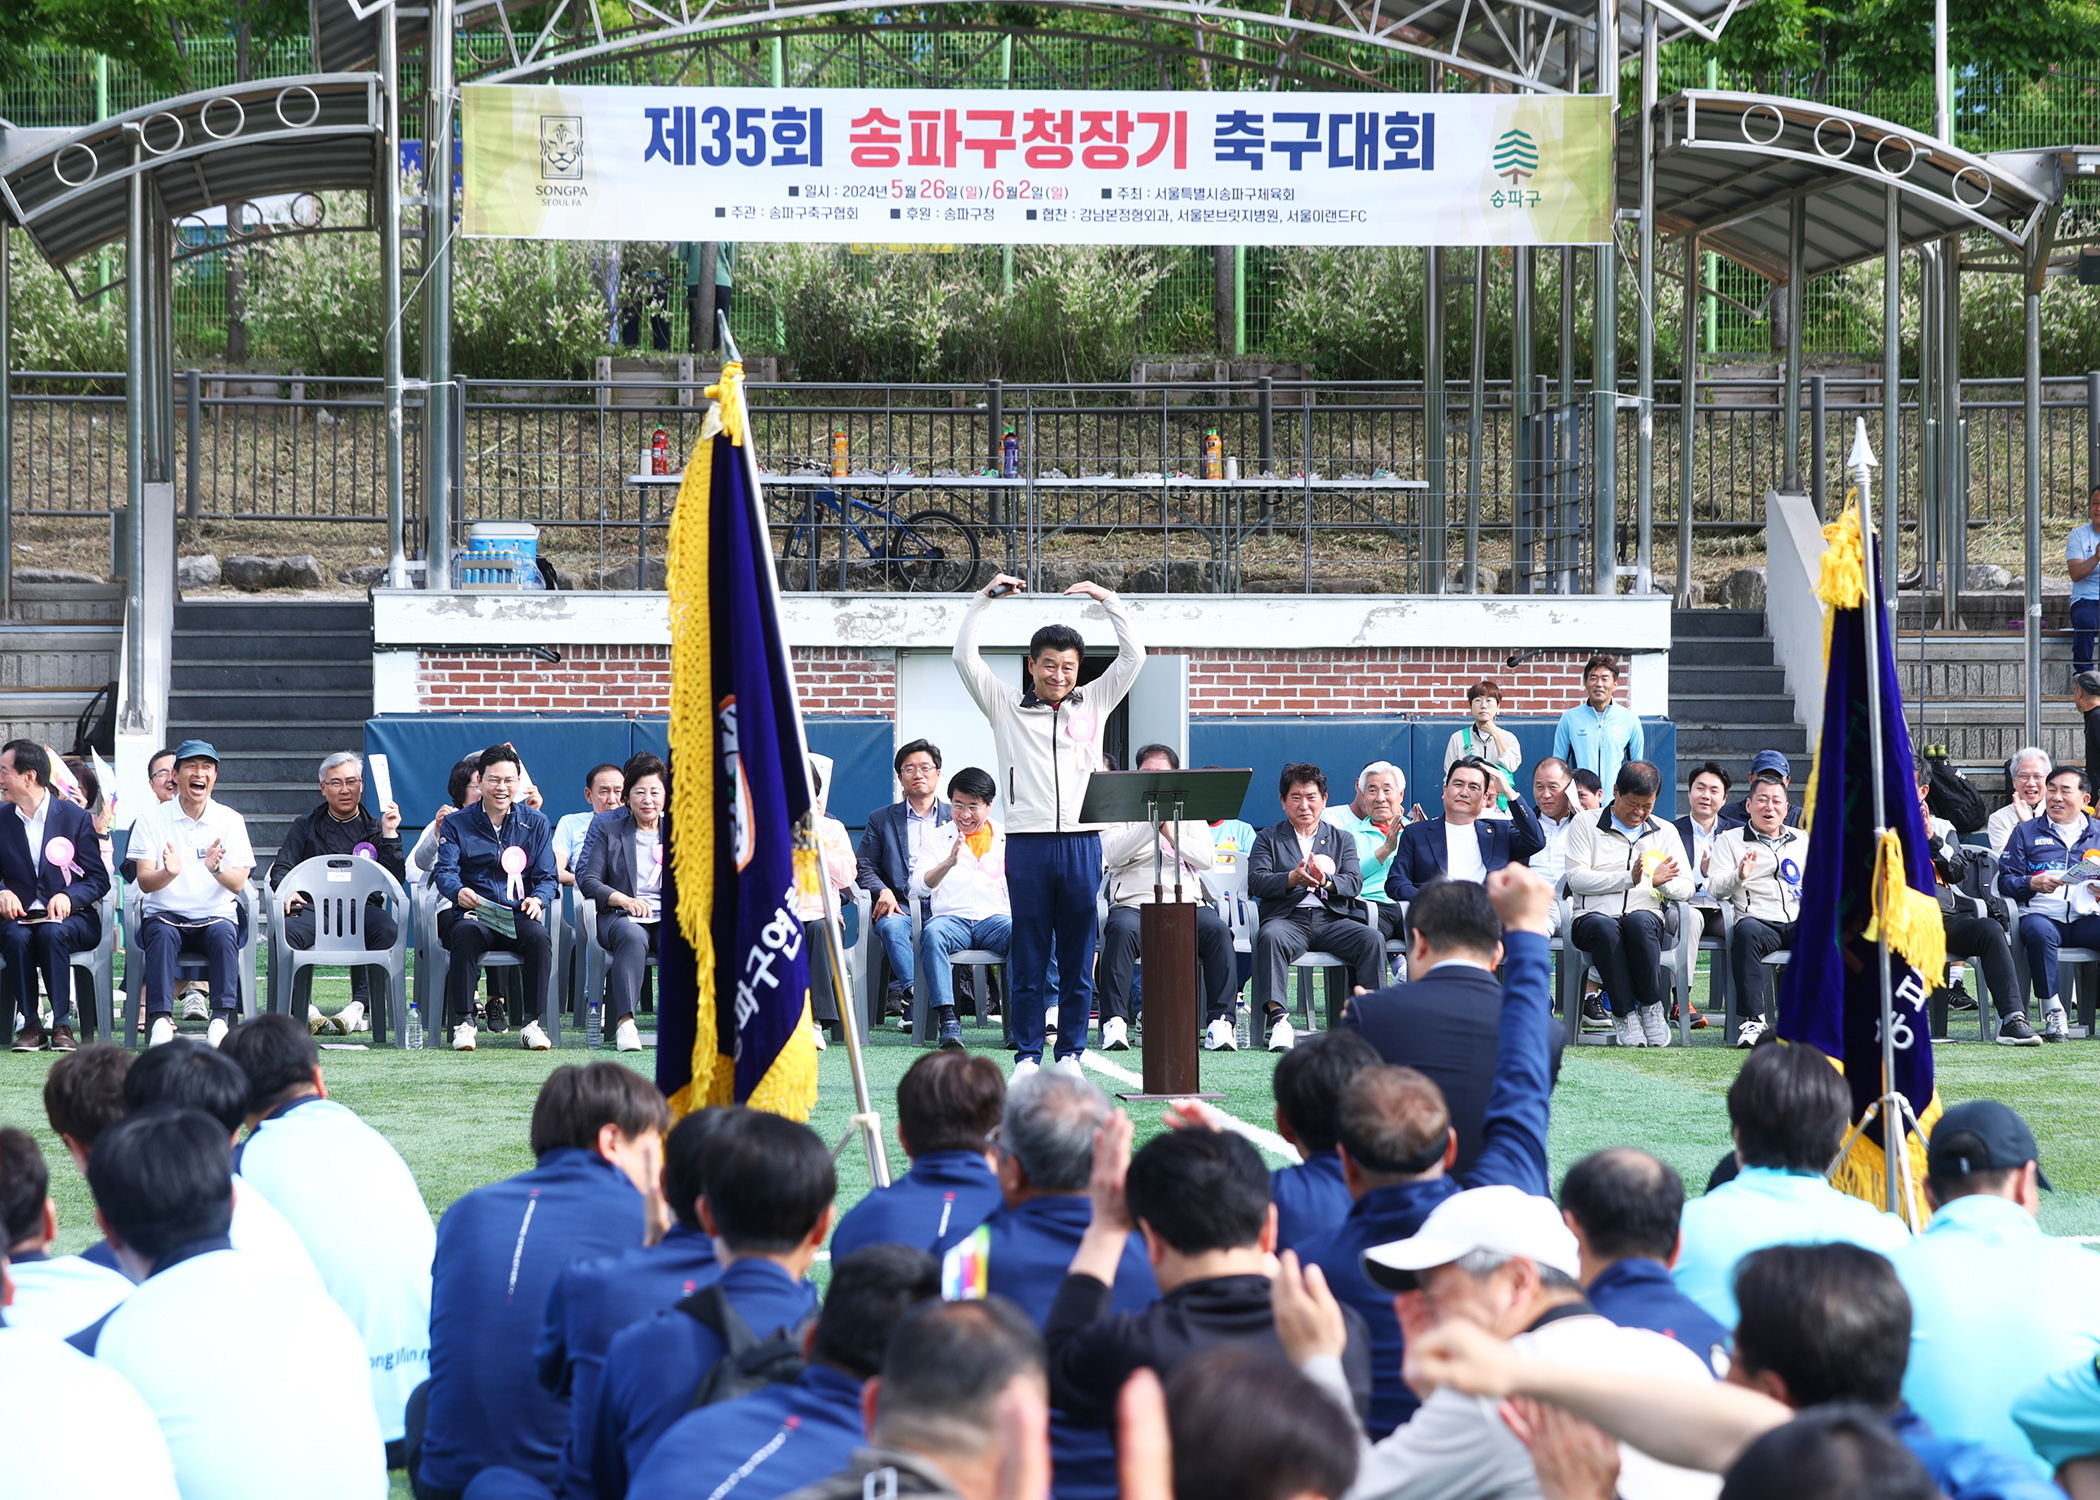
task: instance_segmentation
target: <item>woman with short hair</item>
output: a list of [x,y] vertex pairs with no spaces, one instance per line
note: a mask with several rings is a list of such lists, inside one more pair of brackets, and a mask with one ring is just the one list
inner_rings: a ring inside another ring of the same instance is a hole
[[[1513,788],[1522,759],[1520,744],[1513,733],[1496,725],[1504,694],[1496,681],[1483,679],[1468,689],[1467,700],[1473,723],[1452,733],[1444,757],[1445,774],[1460,759],[1472,755],[1504,773]],[[1509,817],[1507,793],[1496,791],[1481,816]]]

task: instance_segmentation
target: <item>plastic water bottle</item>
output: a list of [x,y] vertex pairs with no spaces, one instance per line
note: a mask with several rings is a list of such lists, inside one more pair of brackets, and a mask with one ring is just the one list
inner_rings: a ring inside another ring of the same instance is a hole
[[589,1049],[596,1050],[602,1045],[602,1021],[600,1005],[594,1001],[588,1004],[586,1018],[586,1044]]
[[1250,1025],[1252,1020],[1249,1000],[1242,994],[1235,1001],[1235,1032],[1236,1044],[1240,1050],[1247,1050],[1251,1045]]
[[407,1014],[405,1029],[405,1045],[408,1050],[421,1050],[425,1044],[418,1003],[411,1001]]

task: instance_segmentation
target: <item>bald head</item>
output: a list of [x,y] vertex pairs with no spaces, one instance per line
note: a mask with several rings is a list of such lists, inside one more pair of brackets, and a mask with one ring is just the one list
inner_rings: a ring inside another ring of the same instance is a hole
[[1561,1184],[1560,1205],[1591,1258],[1604,1264],[1636,1256],[1668,1263],[1675,1255],[1684,1200],[1684,1184],[1675,1170],[1652,1155],[1626,1146],[1594,1153],[1572,1166]]

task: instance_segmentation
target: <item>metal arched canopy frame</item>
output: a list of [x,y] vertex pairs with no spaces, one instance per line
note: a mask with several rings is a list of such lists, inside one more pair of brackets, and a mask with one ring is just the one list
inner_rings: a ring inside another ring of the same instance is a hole
[[[1657,105],[1654,192],[1657,230],[1676,236],[1697,235],[1701,244],[1779,283],[1789,276],[1792,207],[1798,202],[1807,209],[1802,266],[1808,277],[1881,257],[1885,253],[1888,188],[1898,189],[1900,241],[1907,248],[1971,231],[1986,232],[2014,252],[2027,252],[2062,193],[2062,172],[2052,156],[2030,152],[1977,156],[1900,125],[1857,112],[1776,96],[1695,90],[1675,95]],[[1623,207],[1638,208],[1640,119],[1622,119],[1617,142],[1619,198]]]
[[[1043,0],[1040,8],[1114,14],[1138,21],[1168,21],[1205,37],[1258,27],[1280,38],[1271,45],[1284,52],[1313,39],[1374,48],[1454,68],[1506,86],[1547,93],[1570,92],[1569,55],[1585,80],[1595,78],[1596,11],[1547,0],[1318,0],[1303,8],[1281,3],[1272,11],[1200,0]],[[510,30],[507,0],[462,0],[456,22],[463,29],[492,24],[509,40],[509,56],[486,68],[462,70],[463,80],[490,83],[546,81],[582,68],[750,30],[804,29],[811,21],[866,14],[870,25],[898,26],[897,7],[882,0],[808,0],[790,5],[738,0],[557,0],[541,30],[523,48]],[[329,68],[362,66],[376,56],[378,21],[389,0],[311,0],[317,65]],[[1653,0],[1658,41],[1689,35],[1714,40],[1746,0]],[[1643,38],[1640,7],[1627,5],[1615,15],[1619,59],[1637,55]],[[402,45],[424,42],[420,18],[403,17]],[[976,0],[921,0],[912,9],[923,14]]]
[[77,259],[125,238],[131,179],[142,174],[169,220],[262,198],[329,191],[379,192],[385,183],[384,119],[380,80],[375,73],[305,75],[204,90],[145,106],[77,130],[0,130],[0,213],[27,232],[49,264],[62,270]]

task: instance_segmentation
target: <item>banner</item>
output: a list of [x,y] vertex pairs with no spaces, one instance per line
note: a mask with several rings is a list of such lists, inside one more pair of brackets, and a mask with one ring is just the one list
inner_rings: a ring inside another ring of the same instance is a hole
[[[1810,844],[1802,879],[1800,917],[1777,991],[1777,1033],[1784,1041],[1811,1046],[1841,1065],[1852,1097],[1855,1124],[1884,1092],[1879,937],[1887,928],[1895,1076],[1885,1084],[1906,1098],[1925,1136],[1940,1115],[1926,999],[1946,973],[1944,929],[1914,770],[1878,567],[1869,563],[1856,500],[1828,527],[1818,591],[1826,612],[1826,699],[1805,808]],[[1831,1177],[1838,1188],[1896,1213],[1905,1210],[1887,1202],[1883,1122],[1877,1119],[1861,1134]],[[1873,785],[1868,682],[1878,678],[1883,780]],[[1925,1141],[1913,1139],[1909,1149],[1911,1177],[1923,1184]],[[1879,612],[1878,650],[1869,657],[1865,611]]]
[[667,551],[672,675],[670,856],[666,863],[659,945],[658,1083],[678,1116],[711,1104],[740,1103],[805,1120],[815,1102],[817,1063],[807,1018],[810,955],[798,909],[797,886],[815,878],[815,850],[797,851],[796,830],[811,815],[811,795],[784,638],[765,575],[773,563],[742,446],[740,366],[731,362],[707,394],[717,399],[685,468]]
[[718,88],[488,85],[463,87],[463,232],[472,236],[610,240],[1033,244],[1517,245],[1607,243],[1614,213],[1614,126],[1609,99],[1597,96]]

